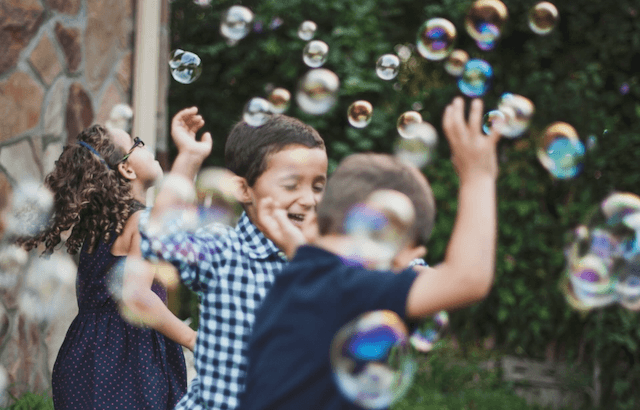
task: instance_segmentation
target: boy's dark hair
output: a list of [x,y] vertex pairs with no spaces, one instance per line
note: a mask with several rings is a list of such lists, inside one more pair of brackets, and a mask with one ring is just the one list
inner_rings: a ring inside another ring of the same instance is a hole
[[318,227],[320,235],[335,234],[344,234],[343,223],[344,217],[354,205],[365,202],[369,195],[378,190],[389,189],[403,193],[412,201],[415,211],[415,221],[412,234],[415,244],[426,244],[429,238],[434,225],[435,215],[435,201],[430,187],[424,176],[416,168],[412,167],[389,155],[381,154],[353,154],[343,160],[329,179],[322,199],[317,208]]
[[259,127],[253,127],[242,121],[235,125],[227,139],[225,147],[225,166],[237,175],[246,179],[249,186],[253,186],[258,177],[267,169],[268,156],[279,151],[292,144],[299,144],[311,148],[318,148],[325,149],[324,141],[315,129],[297,119],[283,115],[273,115],[265,124]]

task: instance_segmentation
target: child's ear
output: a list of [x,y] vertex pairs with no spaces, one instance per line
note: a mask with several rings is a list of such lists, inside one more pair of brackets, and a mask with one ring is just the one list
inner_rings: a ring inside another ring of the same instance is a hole
[[118,171],[123,178],[130,180],[135,180],[137,176],[135,172],[131,166],[126,162],[128,161],[120,162],[117,166],[117,173]]
[[236,200],[241,203],[248,203],[252,202],[251,188],[249,186],[246,179],[237,175],[232,177],[232,180],[236,188],[233,190]]

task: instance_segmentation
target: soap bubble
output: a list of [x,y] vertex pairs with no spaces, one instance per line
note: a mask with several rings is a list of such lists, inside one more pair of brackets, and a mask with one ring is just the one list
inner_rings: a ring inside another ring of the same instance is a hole
[[444,64],[444,67],[447,73],[455,77],[461,76],[464,70],[465,65],[469,61],[469,57],[468,53],[463,50],[457,49],[452,51]]
[[147,234],[152,238],[156,238],[180,232],[194,232],[198,227],[198,220],[197,209],[195,205],[196,195],[194,185],[192,181],[178,174],[168,173],[160,182],[158,192],[163,192],[168,201],[171,205],[160,214],[151,213],[147,229]]
[[249,125],[253,127],[259,127],[265,124],[269,119],[271,117],[273,108],[270,102],[265,99],[258,97],[253,97],[245,106],[243,112],[243,120]]
[[445,58],[450,54],[453,49],[457,34],[455,26],[449,21],[443,18],[432,18],[424,23],[418,32],[417,41],[417,50],[425,59],[438,61]]
[[18,279],[23,271],[28,261],[28,253],[22,248],[16,245],[9,245],[0,247],[0,289],[10,289],[16,286]]
[[328,46],[325,42],[318,40],[313,40],[306,44],[303,50],[303,60],[306,65],[312,68],[317,68],[322,66],[326,62],[329,50]]
[[589,151],[590,151],[596,148],[597,144],[597,137],[594,135],[590,135],[587,139],[586,149]]
[[547,127],[539,141],[539,146],[537,150],[537,155],[540,162],[555,178],[562,179],[569,179],[575,177],[582,171],[585,149],[585,147],[579,139],[576,130],[570,125],[563,122],[555,122]]
[[196,200],[198,206],[199,226],[201,227],[217,223],[229,226],[235,226],[242,212],[242,207],[235,197],[236,184],[233,179],[234,175],[232,172],[223,168],[209,167],[201,170],[198,175],[195,182]]
[[570,305],[578,310],[587,310],[618,302],[624,307],[631,310],[640,310],[640,197],[634,194],[617,192],[610,195],[594,210],[589,211],[587,221],[577,229],[575,234],[565,253],[567,260],[567,268],[563,285],[563,290]]
[[54,253],[46,258],[36,258],[31,264],[27,270],[23,289],[18,299],[19,308],[26,316],[35,321],[39,322],[53,319],[58,313],[65,302],[65,290],[73,287],[75,282],[77,267],[70,257]]
[[410,231],[415,219],[415,213],[413,205],[406,195],[392,190],[378,190],[371,194],[364,203],[354,205],[347,213],[344,220],[343,230],[350,239],[350,247],[347,251],[348,259],[357,262],[370,269],[390,269],[392,261],[396,254],[408,242]]
[[220,32],[226,39],[236,42],[247,36],[251,29],[251,25],[254,16],[250,9],[243,6],[235,5],[227,10],[224,14],[221,21]]
[[343,396],[360,407],[369,409],[386,408],[403,396],[411,385],[416,369],[416,362],[410,351],[406,326],[394,311],[372,311],[364,314],[343,326],[336,334],[332,342],[330,358],[335,380]]
[[502,135],[509,138],[514,138],[521,135],[528,129],[535,110],[534,104],[527,98],[516,94],[508,93],[504,93],[501,97],[498,103],[498,110],[504,114],[505,118],[505,124],[501,131]]
[[483,43],[489,43],[495,41],[501,34],[502,28],[508,17],[508,11],[504,3],[498,0],[478,0],[474,2],[469,10],[465,19],[465,28],[468,33],[476,42]]
[[421,122],[408,125],[404,131],[405,136],[401,136],[397,138],[394,144],[394,155],[399,159],[404,162],[414,166],[417,168],[421,168],[428,164],[434,157],[437,144],[437,132],[435,128],[427,122]]
[[299,83],[296,95],[296,101],[301,110],[309,114],[316,115],[321,115],[326,113],[335,105],[340,84],[339,79],[336,74],[329,70],[320,68],[311,70],[304,75]]
[[401,60],[403,62],[407,62],[410,58],[412,53],[411,48],[405,45],[397,44],[394,48],[398,56]]
[[397,123],[397,129],[400,135],[406,138],[411,137],[410,131],[414,130],[416,129],[411,127],[411,126],[422,122],[422,117],[420,113],[416,111],[407,111],[399,116]]
[[306,41],[310,41],[314,36],[317,29],[316,23],[312,21],[305,21],[299,26],[297,34],[300,39]]
[[271,104],[271,109],[274,114],[281,114],[285,112],[288,108],[291,100],[291,95],[289,91],[283,88],[278,87],[272,90],[269,94],[268,100]]
[[6,218],[6,235],[20,237],[33,236],[42,231],[47,227],[53,211],[54,200],[53,195],[50,190],[35,180],[26,179],[19,182],[14,190],[11,203]]
[[629,93],[630,89],[629,83],[625,82],[620,86],[620,88],[619,90],[621,95],[625,95]]
[[371,121],[373,113],[373,107],[368,101],[360,100],[351,104],[348,109],[348,120],[351,125],[356,128],[363,128],[367,126]]
[[211,2],[211,0],[193,0],[194,4],[200,7],[206,7],[210,6]]
[[535,33],[539,35],[545,35],[550,33],[557,24],[559,16],[557,8],[550,2],[543,1],[543,2],[538,3],[529,10],[529,28]]
[[195,81],[201,75],[202,69],[201,60],[199,56],[191,52],[185,51],[180,49],[176,49],[172,53],[169,63],[171,75],[177,81],[183,84],[189,84]]
[[479,59],[471,59],[466,63],[462,74],[458,80],[458,87],[462,93],[470,97],[478,97],[484,95],[490,87],[493,74],[492,68],[486,61]]
[[389,80],[393,79],[398,75],[400,67],[400,61],[399,57],[393,54],[385,54],[380,57],[377,61],[376,66],[376,73],[378,77],[384,80]]
[[504,128],[505,115],[501,111],[497,110],[492,110],[487,113],[483,118],[483,124],[482,129],[485,134],[490,134],[493,127],[495,121],[499,121],[500,125],[500,130],[501,132]]
[[448,312],[444,311],[440,311],[427,320],[411,335],[410,340],[415,349],[423,353],[427,353],[433,350],[436,344],[441,338],[444,331],[448,328],[449,322]]

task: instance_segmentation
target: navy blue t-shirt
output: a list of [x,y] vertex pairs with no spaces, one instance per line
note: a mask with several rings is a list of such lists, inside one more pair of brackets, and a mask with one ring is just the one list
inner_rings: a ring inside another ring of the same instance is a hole
[[360,409],[341,395],[334,381],[330,361],[330,346],[335,333],[344,325],[363,313],[375,310],[390,310],[405,318],[408,292],[417,274],[412,268],[399,273],[388,271],[371,271],[357,266],[347,266],[341,258],[325,250],[311,246],[303,246],[277,278],[257,312],[249,348],[248,370],[245,391],[241,397],[238,410],[276,409],[281,410],[320,409]]

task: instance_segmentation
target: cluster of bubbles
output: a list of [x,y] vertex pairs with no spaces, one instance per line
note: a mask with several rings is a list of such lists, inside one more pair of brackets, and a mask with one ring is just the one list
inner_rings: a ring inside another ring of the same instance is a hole
[[397,129],[400,136],[394,143],[394,155],[401,160],[418,168],[422,168],[432,160],[437,146],[437,132],[434,126],[423,120],[421,114],[416,111],[407,111],[399,116],[397,123]]
[[45,258],[31,258],[23,248],[13,243],[16,238],[36,235],[47,226],[52,216],[54,203],[52,193],[38,182],[31,180],[21,180],[14,188],[6,219],[6,228],[3,239],[0,243],[0,290],[18,291],[17,298],[19,310],[28,318],[39,323],[50,320],[59,312],[60,307],[64,305],[64,294],[75,282],[76,265],[68,256],[54,254]]
[[242,208],[235,196],[236,185],[233,173],[223,168],[215,167],[206,167],[199,172],[194,183],[181,176],[174,174],[168,174],[159,185],[158,193],[162,192],[165,197],[170,198],[173,205],[160,214],[152,213],[149,221],[148,234],[154,237],[159,237],[173,234],[177,232],[194,232],[200,228],[213,229],[219,226],[232,226],[237,222],[242,212]]
[[350,238],[350,248],[346,253],[350,262],[356,263],[370,269],[390,269],[395,256],[409,240],[408,236],[415,219],[415,212],[412,202],[405,195],[393,190],[378,190],[371,194],[364,203],[354,205],[345,216],[343,224],[343,232]]
[[612,193],[598,207],[591,211],[584,224],[576,228],[566,252],[567,267],[561,283],[561,287],[570,306],[579,310],[586,311],[617,303],[628,310],[640,311],[640,197],[630,193]]
[[393,311],[381,310],[366,313],[343,326],[335,335],[331,344],[330,357],[335,382],[344,396],[352,402],[363,408],[370,409],[386,408],[403,396],[411,385],[417,367],[415,357],[411,351],[407,328],[404,322]]

